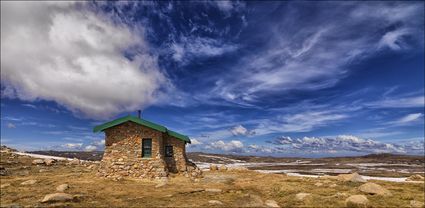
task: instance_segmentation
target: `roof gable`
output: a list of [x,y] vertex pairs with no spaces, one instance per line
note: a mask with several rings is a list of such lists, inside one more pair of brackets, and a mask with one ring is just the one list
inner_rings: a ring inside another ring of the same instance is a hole
[[104,130],[115,126],[123,123],[129,121],[148,127],[167,134],[188,143],[191,143],[190,139],[186,136],[170,130],[163,126],[140,118],[128,115],[124,117],[116,119],[94,127],[93,132],[97,132],[104,131]]

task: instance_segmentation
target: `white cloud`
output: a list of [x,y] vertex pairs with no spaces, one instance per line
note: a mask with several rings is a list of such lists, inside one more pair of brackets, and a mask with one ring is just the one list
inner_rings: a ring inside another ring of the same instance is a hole
[[245,127],[241,125],[236,125],[238,126],[234,126],[231,130],[230,128],[230,133],[231,131],[232,135],[237,136],[241,135],[244,136],[248,136],[255,135],[255,131],[246,129]]
[[284,136],[275,139],[272,143],[276,145],[279,150],[283,152],[288,151],[320,152],[336,151],[340,152],[349,151],[353,152],[374,153],[406,153],[410,150],[414,149],[417,150],[421,143],[417,143],[397,144],[380,142],[372,139],[366,139],[358,137],[351,135],[341,135],[334,137],[313,137],[293,138]]
[[16,126],[12,123],[8,122],[10,123],[7,123],[7,128],[16,128]]
[[290,114],[286,114],[281,116],[276,120],[267,120],[259,124],[255,131],[259,135],[267,134],[277,132],[308,132],[318,128],[330,125],[336,121],[340,121],[349,117],[346,113],[342,113],[328,110],[313,110],[300,113]]
[[423,96],[407,96],[405,97],[399,97],[385,98],[385,99],[373,102],[367,103],[366,106],[376,108],[405,108],[424,107],[425,105],[425,97]]
[[[159,88],[171,85],[165,75],[160,72],[157,63],[157,58],[149,53],[149,47],[143,38],[143,28],[130,28],[118,22],[113,22],[100,13],[94,13],[85,9],[83,3],[56,2],[1,2],[1,80],[3,85],[2,96],[11,97],[16,97],[22,100],[32,101],[38,99],[54,101],[76,114],[99,119],[107,118],[117,113],[136,110],[156,102],[160,96]],[[131,60],[124,57],[123,51],[134,55]],[[132,49],[138,48],[137,52]]]
[[226,15],[226,17],[228,17],[230,16],[232,12],[236,12],[242,10],[244,7],[245,9],[245,3],[240,1],[218,0],[220,1],[207,1],[211,4],[216,7]]
[[[423,23],[416,21],[415,17],[423,17],[423,4],[397,4],[377,3],[366,7],[360,5],[336,3],[334,11],[320,10],[312,16],[309,22],[299,22],[291,16],[300,13],[301,9],[294,7],[291,12],[287,13],[280,22],[262,23],[268,26],[262,32],[268,35],[268,42],[264,43],[261,48],[254,53],[245,57],[226,72],[226,76],[221,74],[215,86],[210,92],[210,100],[219,97],[231,103],[244,104],[254,104],[265,96],[269,96],[287,91],[300,90],[307,91],[328,88],[333,86],[346,76],[350,65],[388,49],[393,50],[407,49],[409,47],[423,47]],[[359,14],[373,12],[373,17],[367,18]],[[344,18],[333,18],[333,16],[345,16]],[[354,36],[352,30],[358,31]],[[396,25],[395,29],[388,30]]]
[[93,145],[89,145],[85,147],[84,150],[90,152],[90,151],[94,151],[98,148],[97,147]]
[[60,146],[63,148],[73,150],[80,150],[83,145],[83,143],[67,143]]
[[197,139],[192,138],[191,140],[191,144],[189,145],[197,145],[204,144],[202,142]]
[[182,36],[179,41],[172,44],[171,46],[171,50],[173,54],[172,58],[176,61],[182,64],[186,64],[194,58],[198,58],[219,56],[227,53],[232,52],[238,49],[238,45],[223,42],[219,40],[210,38],[203,37],[187,36],[189,37]]
[[219,150],[227,152],[233,152],[235,153],[244,151],[244,146],[242,142],[238,140],[232,140],[229,142],[225,142],[222,140],[217,140],[219,141],[212,142],[205,147],[206,149],[210,149]]
[[423,114],[421,113],[411,113],[413,114],[409,114],[393,122],[389,122],[389,124],[400,125],[406,125],[420,120],[423,116]]

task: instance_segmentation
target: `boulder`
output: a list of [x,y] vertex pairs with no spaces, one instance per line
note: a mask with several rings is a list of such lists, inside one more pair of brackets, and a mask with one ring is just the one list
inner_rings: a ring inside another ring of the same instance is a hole
[[261,207],[265,204],[264,203],[262,199],[259,195],[251,194],[247,195],[249,196],[250,202],[249,201],[250,207]]
[[223,203],[221,201],[217,200],[209,200],[208,203],[212,205],[223,205]]
[[56,161],[53,159],[45,159],[44,162],[47,166],[49,166],[53,165]]
[[341,174],[337,176],[337,179],[341,181],[348,182],[363,182],[361,183],[367,182],[364,178],[357,173],[355,172],[356,173],[348,174]]
[[319,187],[323,185],[323,183],[318,182],[314,184],[315,186]]
[[69,185],[67,184],[62,184],[56,187],[57,192],[58,191],[63,192],[68,189],[69,189]]
[[62,202],[69,201],[73,200],[73,196],[69,194],[61,193],[52,193],[54,194],[49,194],[44,197],[41,202],[43,203],[52,202]]
[[36,180],[28,180],[23,182],[22,181],[21,185],[32,185],[36,183],[38,181]]
[[210,167],[210,171],[217,171],[218,169],[217,165],[213,164],[211,164]]
[[345,203],[347,207],[360,208],[366,208],[368,205],[369,201],[366,196],[362,195],[355,195],[348,197],[345,201]]
[[423,181],[424,179],[424,177],[418,174],[414,175],[412,175],[405,180],[409,181]]
[[0,167],[0,176],[6,176],[8,173],[7,169],[5,167],[1,166]]
[[68,163],[71,165],[79,165],[81,163],[79,159],[73,158],[75,159],[73,159]]
[[222,165],[219,167],[219,171],[227,171],[228,168],[226,167],[228,166]]
[[329,185],[330,188],[334,188],[337,187],[337,184],[334,183],[334,184]]
[[374,183],[369,182],[360,186],[359,189],[361,191],[368,194],[384,196],[392,196],[391,192],[388,190],[379,185]]
[[40,165],[45,164],[43,160],[41,159],[36,159],[32,161],[32,164],[35,165]]
[[266,200],[265,203],[266,206],[269,207],[277,208],[280,207],[276,201],[274,200]]
[[250,170],[248,168],[244,167],[228,167],[228,170],[233,171],[245,171]]
[[302,201],[307,197],[312,195],[309,193],[298,193],[297,195],[296,193],[295,199],[299,201]]
[[418,201],[414,200],[411,200],[410,203],[410,207],[413,208],[423,208],[425,207],[423,202]]
[[222,189],[214,188],[208,188],[204,190],[207,192],[213,192],[218,193],[222,192]]

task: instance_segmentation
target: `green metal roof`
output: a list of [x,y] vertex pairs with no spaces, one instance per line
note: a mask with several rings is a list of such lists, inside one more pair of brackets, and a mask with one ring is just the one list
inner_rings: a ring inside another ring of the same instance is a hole
[[190,138],[186,136],[170,130],[163,126],[143,119],[129,115],[124,117],[116,119],[112,121],[94,127],[93,132],[99,132],[112,127],[123,123],[129,121],[148,127],[164,133],[166,133],[169,135],[177,138],[188,143],[191,143]]

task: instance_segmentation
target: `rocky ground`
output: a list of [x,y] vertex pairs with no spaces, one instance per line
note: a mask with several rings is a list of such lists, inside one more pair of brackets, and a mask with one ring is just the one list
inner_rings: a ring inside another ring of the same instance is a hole
[[357,174],[344,174],[336,176],[326,176],[318,178],[298,177],[288,176],[284,174],[264,174],[238,167],[232,168],[221,165],[217,166],[211,165],[211,170],[203,172],[204,177],[198,181],[194,181],[180,175],[172,175],[168,181],[150,181],[125,178],[117,181],[96,177],[98,163],[92,161],[37,159],[29,156],[19,155],[7,149],[2,149],[0,165],[1,197],[0,203],[1,207],[64,207],[158,207],[162,206],[181,207],[347,207],[424,207],[424,178],[420,175],[413,175],[409,183],[399,183],[369,180],[367,181]]
[[[292,158],[264,157],[233,155],[210,154],[197,152],[191,152],[187,154],[188,158],[202,168],[208,168],[212,164],[224,164],[230,166],[246,167],[251,170],[257,170],[261,172],[282,173],[294,173],[312,175],[335,175],[343,173],[348,173],[357,172],[363,175],[369,176],[390,177],[407,177],[413,174],[419,174],[424,175],[425,163],[425,158],[421,156],[386,154],[374,154],[356,157],[341,157],[319,158]],[[91,152],[86,152],[76,151],[72,152],[56,151],[37,151],[32,153],[72,158],[76,158],[84,160],[99,161],[102,159],[103,152],[99,151]]]

